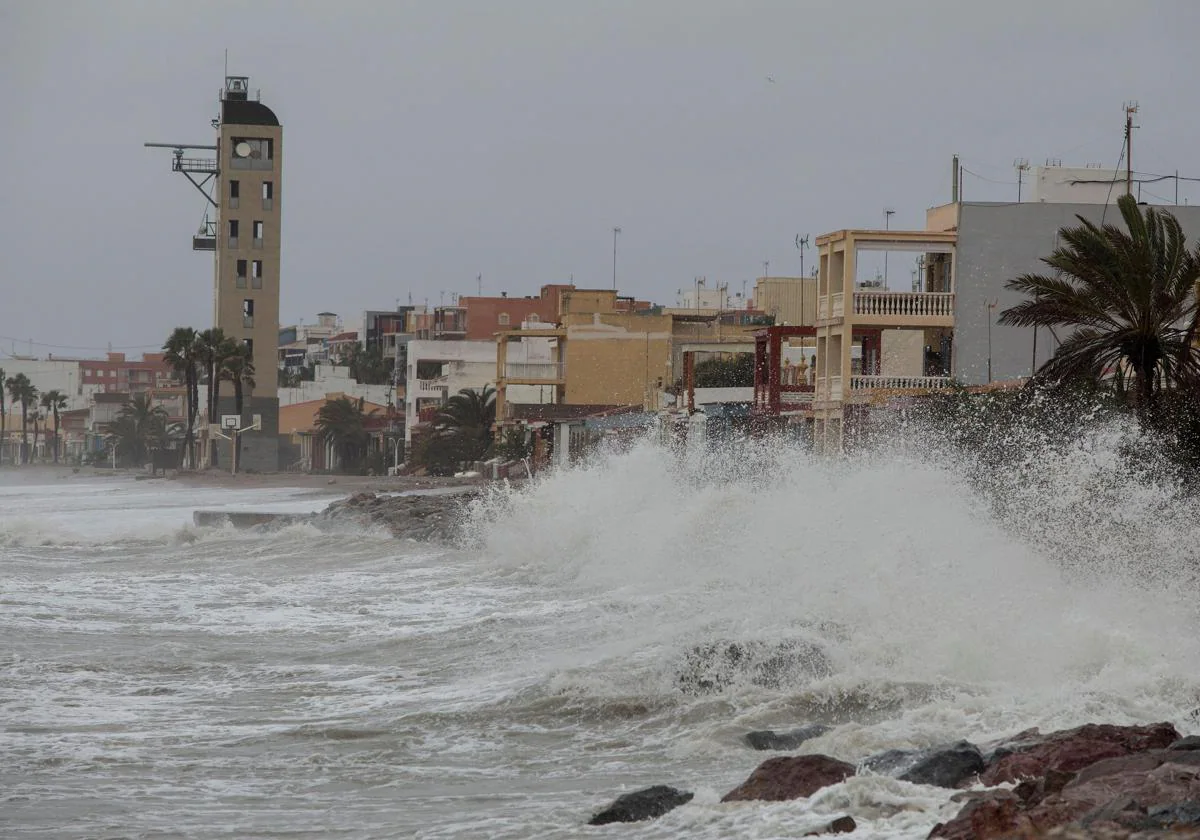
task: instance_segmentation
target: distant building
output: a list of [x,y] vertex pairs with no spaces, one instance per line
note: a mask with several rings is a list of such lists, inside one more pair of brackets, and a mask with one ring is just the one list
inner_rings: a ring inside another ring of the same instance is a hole
[[774,324],[780,326],[810,326],[815,323],[816,313],[816,294],[817,282],[815,277],[759,277],[755,282],[753,301],[753,308],[774,318]]

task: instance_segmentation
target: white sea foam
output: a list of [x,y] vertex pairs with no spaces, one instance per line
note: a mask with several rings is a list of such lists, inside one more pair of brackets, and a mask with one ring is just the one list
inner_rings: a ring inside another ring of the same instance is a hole
[[[191,508],[256,501],[185,488],[124,486],[91,492],[23,488],[19,502],[0,510],[0,719],[0,807],[17,830],[68,830],[70,834],[344,832],[355,837],[600,837],[607,831],[583,826],[591,811],[623,792],[663,782],[695,791],[696,800],[657,821],[621,829],[626,837],[792,837],[846,812],[856,817],[861,837],[919,837],[955,809],[946,792],[871,775],[849,780],[803,802],[721,804],[718,799],[765,758],[740,742],[745,731],[822,721],[833,728],[804,747],[855,762],[883,749],[920,747],[961,738],[985,742],[1025,728],[1168,720],[1190,732],[1200,697],[1200,645],[1194,594],[1196,510],[1171,487],[1122,474],[1111,452],[1125,431],[1100,430],[1089,446],[1029,459],[1020,480],[983,490],[970,465],[913,451],[822,463],[783,446],[748,449],[737,456],[684,459],[648,445],[493,495],[473,506],[462,547],[448,552],[349,528],[333,534],[302,525],[266,532],[189,528]],[[694,648],[712,642],[775,644],[800,639],[822,647],[831,673],[790,672],[774,683],[744,672],[710,695],[682,692],[678,672]],[[258,502],[285,505],[307,501],[270,490]]]

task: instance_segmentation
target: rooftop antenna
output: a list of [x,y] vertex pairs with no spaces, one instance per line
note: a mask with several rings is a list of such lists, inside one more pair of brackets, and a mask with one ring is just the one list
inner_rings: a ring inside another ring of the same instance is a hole
[[1017,203],[1021,202],[1022,185],[1024,172],[1031,168],[1027,158],[1018,158],[1014,160],[1013,165],[1017,173]]
[[1126,147],[1125,151],[1126,165],[1126,195],[1132,195],[1132,132],[1135,127],[1133,123],[1133,117],[1138,111],[1138,101],[1128,101],[1123,105],[1126,116],[1125,135]]

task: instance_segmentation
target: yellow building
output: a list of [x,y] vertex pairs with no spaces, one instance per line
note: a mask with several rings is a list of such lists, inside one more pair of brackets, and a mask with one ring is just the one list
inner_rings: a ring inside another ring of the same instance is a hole
[[760,277],[755,282],[753,302],[755,309],[773,317],[775,325],[784,326],[812,326],[815,322],[816,316],[817,280],[813,277]]

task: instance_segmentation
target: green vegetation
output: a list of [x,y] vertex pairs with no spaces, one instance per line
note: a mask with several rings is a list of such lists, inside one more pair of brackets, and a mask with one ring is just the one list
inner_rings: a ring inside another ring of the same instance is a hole
[[351,376],[361,384],[381,385],[392,382],[394,359],[383,355],[382,350],[377,344],[365,349],[359,344],[353,344],[350,349],[337,359],[338,364],[349,367]]
[[696,364],[694,374],[696,388],[751,387],[754,383],[754,355],[750,353],[739,353],[730,358],[717,358],[707,359]]
[[132,399],[122,407],[117,418],[107,429],[107,436],[116,449],[118,462],[137,467],[156,460],[154,454],[170,448],[171,444],[181,436],[181,431],[177,425],[169,425],[166,411],[162,407],[152,405],[149,394],[135,394]]
[[38,394],[38,390],[23,372],[7,379],[4,384],[13,404],[20,404],[22,417],[22,439],[19,460],[20,464],[28,464],[30,460],[30,454],[28,439],[28,410],[30,406],[36,407]]
[[333,444],[338,460],[338,466],[342,472],[352,473],[360,470],[367,456],[370,438],[364,424],[368,414],[364,412],[364,401],[360,399],[355,401],[342,397],[337,399],[326,401],[318,411],[316,422],[322,441]]
[[55,388],[43,394],[41,400],[41,406],[49,412],[53,419],[54,426],[53,459],[55,464],[59,464],[60,444],[60,412],[67,406],[67,397]]
[[426,468],[432,475],[451,475],[467,463],[487,458],[491,454],[494,436],[493,427],[495,420],[495,390],[488,385],[479,390],[465,389],[449,398],[433,421],[431,430],[419,442],[414,453],[414,462]]

